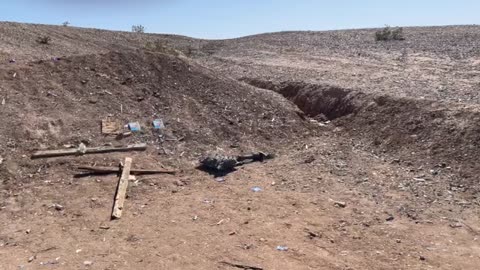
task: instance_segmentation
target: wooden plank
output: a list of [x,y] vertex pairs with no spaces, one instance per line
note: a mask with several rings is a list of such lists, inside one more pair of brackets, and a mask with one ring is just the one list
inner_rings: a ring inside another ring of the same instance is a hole
[[[83,166],[79,166],[78,168],[79,170],[88,171],[94,174],[108,174],[117,173],[119,172],[119,168],[113,167]],[[131,168],[130,173],[134,175],[158,174],[175,174],[176,172],[177,171],[168,170],[146,169],[132,169]]]
[[124,164],[122,173],[120,178],[119,179],[115,196],[112,214],[112,219],[117,219],[121,218],[122,213],[126,196],[126,195],[128,184],[130,177],[130,171],[132,163],[132,158],[127,157]]
[[42,158],[49,158],[54,157],[74,155],[93,154],[101,153],[118,152],[139,151],[143,151],[147,149],[147,145],[144,143],[140,143],[142,144],[138,144],[123,146],[108,146],[94,147],[86,148],[85,154],[81,152],[77,149],[70,149],[50,150],[46,150],[38,151],[33,154],[31,158],[33,159]]

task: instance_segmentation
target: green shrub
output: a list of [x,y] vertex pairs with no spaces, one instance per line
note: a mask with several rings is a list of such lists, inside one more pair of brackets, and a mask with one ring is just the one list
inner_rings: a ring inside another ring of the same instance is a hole
[[144,33],[145,31],[145,27],[142,25],[133,25],[132,28],[132,32],[139,33]]
[[378,31],[375,32],[375,40],[378,41],[382,41],[401,40],[405,40],[403,29],[402,27],[397,28],[392,30],[392,28],[391,27],[387,25],[382,29]]

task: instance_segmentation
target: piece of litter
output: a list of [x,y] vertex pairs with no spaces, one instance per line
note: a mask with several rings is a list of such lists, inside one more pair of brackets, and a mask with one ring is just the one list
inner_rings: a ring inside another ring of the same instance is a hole
[[165,127],[162,119],[156,119],[154,120],[153,121],[153,125],[154,129],[164,129]]
[[5,98],[3,98],[1,104],[1,105],[5,105],[6,101]]
[[279,251],[287,251],[290,249],[286,246],[278,246],[275,248]]
[[140,123],[136,122],[130,122],[132,123],[128,123],[128,127],[130,131],[135,132],[140,132],[141,130],[141,128]]
[[256,186],[254,188],[253,186],[250,190],[254,192],[260,192],[264,190],[260,187]]
[[225,178],[221,177],[219,177],[214,179],[216,180],[214,181],[219,182],[225,182]]
[[90,266],[93,265],[93,261],[85,261],[82,263],[86,266]]
[[77,254],[81,252],[83,250],[81,249],[77,249],[76,252]]
[[87,148],[85,144],[84,143],[80,143],[77,149],[77,152],[80,154],[85,154],[87,150]]

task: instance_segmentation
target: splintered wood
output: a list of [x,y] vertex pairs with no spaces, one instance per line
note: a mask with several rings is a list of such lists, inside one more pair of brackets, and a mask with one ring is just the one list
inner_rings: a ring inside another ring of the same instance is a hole
[[120,178],[118,182],[117,189],[114,201],[113,209],[112,214],[112,219],[117,219],[121,218],[125,200],[126,199],[126,195],[129,179],[130,181],[130,171],[132,164],[132,158],[126,157],[122,172]]
[[107,119],[103,119],[101,123],[102,124],[101,128],[101,132],[106,135],[118,135],[122,133],[123,126],[122,125],[119,121],[110,119],[111,118],[105,118]]

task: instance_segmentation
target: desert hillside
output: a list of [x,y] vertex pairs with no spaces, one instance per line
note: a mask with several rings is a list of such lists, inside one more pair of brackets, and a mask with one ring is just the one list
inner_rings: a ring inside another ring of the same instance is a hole
[[[226,40],[202,40],[182,36],[120,32],[72,27],[0,22],[0,180],[0,269],[367,269],[477,269],[480,259],[479,181],[480,135],[480,26],[411,27],[403,29],[405,40],[375,41],[375,29],[316,32],[291,32],[271,33]],[[198,161],[212,154],[225,157],[224,166],[237,156],[234,170],[206,169]],[[117,149],[131,145],[144,145],[139,151],[91,153],[92,149]],[[39,158],[36,153],[52,150],[72,155]],[[107,168],[110,172],[84,174],[85,168]],[[262,152],[270,158],[244,158],[249,154]],[[126,158],[132,158],[131,177],[122,176],[129,166]],[[120,219],[111,219],[114,209],[124,212]],[[123,194],[124,206],[117,208],[118,194]]]

